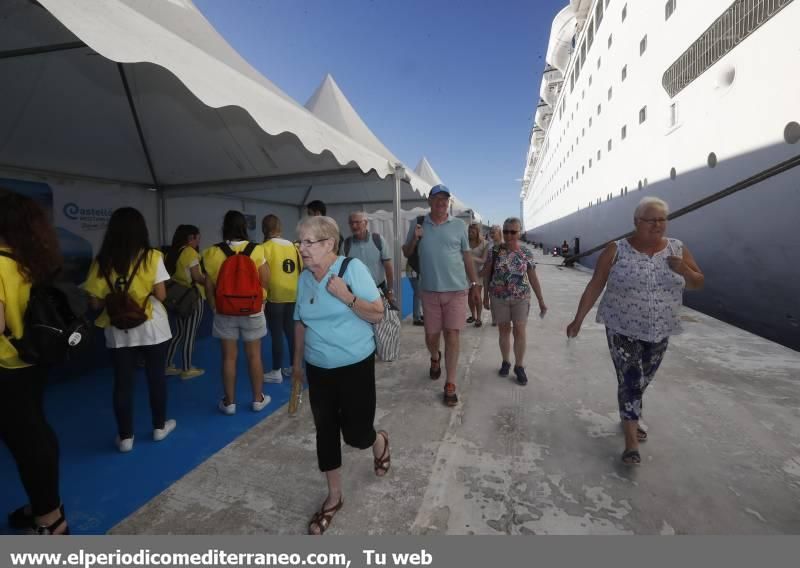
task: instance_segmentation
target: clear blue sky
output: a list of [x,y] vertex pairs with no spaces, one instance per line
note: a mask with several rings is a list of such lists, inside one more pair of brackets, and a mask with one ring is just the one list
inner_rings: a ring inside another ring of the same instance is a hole
[[195,4],[235,49],[270,80],[303,105],[327,73],[331,73],[360,116],[383,143],[411,169],[424,154],[435,170],[455,194],[493,222],[519,214],[519,191],[532,120],[536,105],[552,18],[568,0],[195,0]]

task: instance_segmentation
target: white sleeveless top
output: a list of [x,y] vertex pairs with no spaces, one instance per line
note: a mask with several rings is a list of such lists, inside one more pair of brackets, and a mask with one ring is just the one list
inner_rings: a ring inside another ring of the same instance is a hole
[[668,256],[682,257],[683,242],[669,238],[667,247],[650,257],[634,249],[626,239],[616,241],[617,253],[609,274],[605,292],[598,309],[596,321],[604,324],[614,332],[632,338],[654,343],[682,331],[679,316],[685,282],[684,277],[671,270],[667,261]]

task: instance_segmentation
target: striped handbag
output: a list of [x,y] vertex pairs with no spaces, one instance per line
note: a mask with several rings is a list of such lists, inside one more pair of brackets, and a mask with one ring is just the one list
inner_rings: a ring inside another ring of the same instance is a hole
[[384,318],[378,323],[373,325],[376,347],[376,354],[382,361],[389,362],[395,360],[399,355],[401,322],[399,309],[384,296],[382,296],[384,307]]

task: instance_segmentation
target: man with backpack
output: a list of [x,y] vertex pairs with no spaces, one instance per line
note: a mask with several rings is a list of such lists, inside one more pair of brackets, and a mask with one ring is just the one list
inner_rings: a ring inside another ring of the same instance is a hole
[[467,294],[471,294],[476,301],[480,301],[474,264],[470,250],[465,222],[449,214],[451,193],[445,185],[436,185],[431,189],[428,199],[431,209],[430,213],[411,227],[403,247],[404,255],[411,261],[416,252],[419,258],[420,285],[425,316],[424,321],[426,344],[431,356],[429,375],[433,381],[441,377],[441,364],[440,337],[444,331],[445,343],[446,383],[444,387],[444,402],[448,407],[456,406],[458,402],[455,385],[459,352],[460,330],[464,327],[467,304]]
[[350,214],[348,222],[353,236],[345,238],[342,242],[340,254],[344,256],[361,260],[368,268],[377,286],[389,300],[393,300],[393,268],[391,254],[385,241],[379,233],[369,233],[368,228],[368,221],[366,215],[363,211],[355,211]]
[[232,415],[236,413],[236,366],[238,350],[238,338],[242,339],[247,359],[252,393],[252,410],[259,413],[270,401],[270,397],[263,393],[263,365],[261,355],[261,339],[268,333],[263,308],[270,275],[262,246],[248,241],[247,220],[240,211],[227,211],[223,223],[223,241],[205,250],[202,255],[207,277],[205,283],[207,298],[214,314],[212,335],[221,341],[223,363],[222,368],[224,396],[217,406],[223,414]]

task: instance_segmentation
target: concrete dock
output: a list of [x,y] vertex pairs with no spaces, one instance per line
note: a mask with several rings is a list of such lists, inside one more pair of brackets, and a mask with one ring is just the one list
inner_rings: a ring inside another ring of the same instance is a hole
[[[483,328],[466,327],[462,334],[458,387],[460,404],[452,410],[441,403],[443,380],[430,381],[422,328],[404,322],[400,360],[377,365],[378,405],[376,426],[389,431],[393,466],[384,479],[373,475],[371,451],[343,450],[344,507],[334,518],[329,534],[800,534],[800,354],[686,308],[683,313],[685,333],[673,337],[661,369],[645,395],[644,420],[650,439],[641,445],[643,465],[632,468],[620,463],[623,442],[616,404],[616,381],[602,328],[590,313],[578,338],[567,341],[565,331],[590,274],[557,266],[558,258],[540,257],[538,272],[549,311],[543,320],[533,313],[528,325],[527,373],[531,382],[523,387],[498,376],[497,328],[490,326],[486,313]],[[118,534],[305,534],[308,520],[326,497],[325,477],[317,470],[313,421],[305,396],[299,415],[290,419],[284,409],[268,417],[111,530]]]

